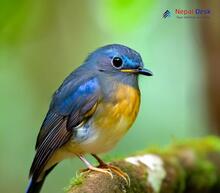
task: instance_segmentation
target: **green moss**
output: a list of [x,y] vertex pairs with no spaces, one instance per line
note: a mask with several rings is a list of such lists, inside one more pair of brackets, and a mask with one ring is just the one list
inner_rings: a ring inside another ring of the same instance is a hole
[[218,182],[216,169],[217,169],[213,163],[207,159],[207,153],[219,151],[220,153],[220,139],[214,136],[210,136],[205,138],[199,139],[193,139],[187,140],[173,144],[168,150],[168,154],[177,155],[181,150],[186,150],[188,149],[192,151],[195,156],[196,159],[194,165],[193,163],[193,167],[189,167],[187,172],[188,176],[186,176],[189,182],[191,183],[190,186],[199,188],[198,189],[198,191],[203,190],[203,188],[211,187]]
[[205,138],[199,139],[187,140],[173,144],[169,150],[169,153],[173,153],[171,154],[176,155],[182,150],[186,150],[188,149],[192,151],[196,158],[195,162],[192,167],[188,167],[187,171],[186,171],[188,175],[187,177],[188,181],[188,186],[193,188],[197,187],[198,191],[203,191],[204,188],[212,187],[213,185],[217,183],[218,179],[218,175],[216,171],[217,169],[214,164],[207,157],[207,153],[216,152],[220,152],[220,139],[214,136],[210,136]]
[[[142,151],[138,151],[137,155],[150,154],[155,154],[160,156],[167,164],[172,161],[172,167],[174,166],[178,168],[176,171],[179,171],[178,178],[172,180],[176,180],[176,183],[177,187],[173,187],[171,192],[176,189],[179,192],[183,192],[185,188],[185,183],[188,178],[191,183],[191,186],[198,187],[200,191],[205,187],[211,187],[217,183],[218,179],[215,166],[212,162],[207,159],[207,153],[219,151],[220,153],[220,138],[213,136],[209,136],[209,137],[198,139],[197,138],[184,140],[179,142],[175,141],[173,144],[168,146],[164,148],[156,147],[155,146]],[[182,149],[184,151],[189,149],[194,155],[196,159],[194,164],[192,168],[188,168],[189,171],[185,171],[182,166],[178,159],[178,154],[179,156]],[[169,171],[169,167],[165,169]]]
[[207,152],[214,151],[220,151],[220,139],[218,137],[214,136],[210,136],[205,138],[200,139],[194,138],[196,139],[185,140],[181,142],[175,143],[174,145],[174,149],[184,147],[184,148],[188,147],[192,149],[195,149],[197,153],[206,154]]
[[192,170],[191,168],[189,179],[190,177],[191,186],[197,185],[195,186],[202,190],[205,187],[211,187],[217,182],[217,178],[216,167],[210,161],[202,159],[198,159],[197,162],[197,164],[195,164],[196,168],[195,166]]
[[191,150],[195,150],[196,154],[202,157],[203,156],[204,156],[208,153],[206,152],[219,151],[220,153],[220,140],[218,137],[214,136],[209,136],[205,138],[197,138],[184,140],[177,142],[176,140],[173,144],[166,147],[161,148],[159,147],[152,147],[142,151],[138,152],[137,155],[145,154],[148,153],[148,154],[151,153],[156,154],[162,156],[167,156],[169,157],[173,155],[174,156],[180,152],[182,148],[182,150],[184,150],[189,148]]
[[[168,156],[175,155],[182,149],[186,149],[188,148],[192,150],[196,150],[197,154],[204,155],[208,152],[213,151],[219,151],[220,153],[220,140],[218,137],[214,136],[209,136],[205,138],[194,138],[185,140],[177,141],[175,140],[172,144],[162,148],[159,146],[153,146],[143,150],[139,151],[138,150],[135,154],[131,154],[129,157],[135,156],[137,155],[152,154],[156,154],[164,157],[165,155]],[[107,162],[111,162],[119,160],[121,160],[126,156],[118,155],[112,155],[114,156],[109,155],[105,155],[103,159]]]
[[68,192],[73,186],[77,186],[82,184],[84,179],[85,179],[84,175],[81,173],[79,174],[77,174],[75,178],[74,176],[70,181],[69,185],[63,189],[65,190],[63,191]]

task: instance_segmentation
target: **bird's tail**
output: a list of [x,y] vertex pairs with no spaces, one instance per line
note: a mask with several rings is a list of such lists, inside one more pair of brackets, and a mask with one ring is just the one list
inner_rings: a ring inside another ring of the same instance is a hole
[[26,193],[39,193],[42,187],[47,175],[52,171],[57,164],[56,164],[53,166],[45,172],[44,177],[39,181],[38,181],[34,179],[33,178],[32,176],[30,179],[29,184],[26,190]]
[[34,180],[31,178],[29,182],[29,184],[26,190],[26,193],[39,193],[41,189],[45,179],[44,177],[41,181],[38,182]]

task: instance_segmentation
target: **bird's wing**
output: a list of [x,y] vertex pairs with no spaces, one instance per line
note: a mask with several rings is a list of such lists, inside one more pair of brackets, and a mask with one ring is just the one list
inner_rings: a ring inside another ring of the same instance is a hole
[[100,89],[98,81],[96,78],[91,78],[86,80],[81,81],[73,80],[68,82],[60,87],[54,95],[51,103],[49,111],[43,123],[37,139],[36,148],[36,154],[30,170],[30,176],[38,178],[42,171],[44,167],[55,151],[71,139],[72,134],[75,127],[85,121],[90,116],[94,113],[96,107],[100,96]]

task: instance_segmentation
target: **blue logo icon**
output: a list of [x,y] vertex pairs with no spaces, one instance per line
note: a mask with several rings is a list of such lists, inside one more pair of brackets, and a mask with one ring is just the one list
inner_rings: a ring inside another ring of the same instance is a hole
[[171,17],[171,12],[168,10],[166,10],[163,14],[163,18],[166,18]]

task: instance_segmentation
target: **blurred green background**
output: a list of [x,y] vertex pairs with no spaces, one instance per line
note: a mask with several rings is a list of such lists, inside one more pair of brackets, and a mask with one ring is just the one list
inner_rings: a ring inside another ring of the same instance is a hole
[[[198,6],[197,4],[189,4],[185,1],[121,0],[72,1],[68,0],[61,1],[57,0],[0,0],[0,111],[0,192],[24,192],[28,182],[28,173],[34,154],[34,148],[36,137],[47,110],[52,94],[66,76],[83,62],[88,53],[105,44],[116,43],[124,44],[138,51],[142,56],[146,67],[153,71],[154,76],[149,78],[140,77],[140,86],[142,93],[142,102],[139,116],[130,131],[107,156],[113,157],[127,155],[150,146],[163,146],[177,140],[190,137],[205,135],[207,126],[207,106],[204,92],[205,82],[203,50],[199,33],[198,20],[180,20],[174,17],[162,19],[162,15],[165,10],[178,8],[187,9]],[[64,187],[68,185],[70,178],[75,175],[76,171],[85,166],[77,159],[62,161],[47,179],[42,192],[62,192]]]

